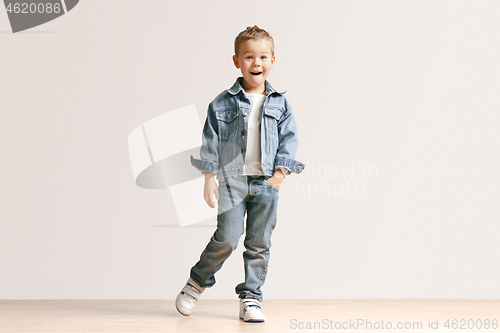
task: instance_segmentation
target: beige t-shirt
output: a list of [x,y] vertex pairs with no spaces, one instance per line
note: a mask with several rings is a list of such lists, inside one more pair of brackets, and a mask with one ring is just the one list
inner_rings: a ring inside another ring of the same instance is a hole
[[247,137],[247,148],[245,160],[245,171],[244,175],[265,175],[261,166],[261,124],[260,111],[266,96],[261,94],[249,93],[245,93],[251,103],[251,109],[248,120]]

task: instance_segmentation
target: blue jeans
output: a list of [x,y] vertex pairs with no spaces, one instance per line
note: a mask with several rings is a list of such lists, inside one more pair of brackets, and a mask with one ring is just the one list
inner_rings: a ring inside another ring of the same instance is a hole
[[199,261],[191,268],[190,277],[202,287],[212,287],[215,283],[215,274],[222,266],[224,262],[237,247],[240,237],[245,232],[244,221],[245,211],[247,215],[246,224],[246,233],[244,243],[246,249],[243,253],[245,273],[245,281],[236,286],[235,291],[241,299],[249,295],[262,302],[262,293],[260,289],[263,285],[266,277],[269,259],[272,233],[276,225],[277,219],[278,190],[271,186],[266,180],[269,176],[232,176],[219,179],[219,192],[217,228],[201,255]]

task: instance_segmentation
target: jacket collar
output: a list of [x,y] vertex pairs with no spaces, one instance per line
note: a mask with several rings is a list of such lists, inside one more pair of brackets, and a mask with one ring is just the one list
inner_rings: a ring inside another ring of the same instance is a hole
[[[241,85],[241,80],[242,82],[243,77],[238,77],[232,87],[227,90],[227,91],[233,95],[235,95],[244,90]],[[281,94],[281,95],[285,93],[287,91],[282,92],[278,92],[271,86],[267,80],[265,81],[266,93],[266,97],[272,94],[273,93]]]

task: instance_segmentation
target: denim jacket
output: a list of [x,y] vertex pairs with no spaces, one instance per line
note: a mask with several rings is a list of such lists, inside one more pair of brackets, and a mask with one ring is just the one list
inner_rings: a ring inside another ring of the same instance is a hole
[[[199,170],[213,172],[219,179],[230,176],[243,174],[245,170],[245,158],[247,142],[248,118],[251,108],[250,102],[244,93],[241,83],[242,77],[239,77],[232,87],[218,95],[209,105],[206,120],[204,125],[200,153],[200,159],[196,159],[191,155],[191,164]],[[281,168],[286,175],[292,173],[300,173],[306,165],[294,159],[298,146],[297,126],[293,116],[291,106],[282,93],[276,92],[266,80],[265,84],[266,90],[266,97],[262,106],[260,115],[261,123],[261,166],[264,173],[268,176],[273,176],[275,169]]]

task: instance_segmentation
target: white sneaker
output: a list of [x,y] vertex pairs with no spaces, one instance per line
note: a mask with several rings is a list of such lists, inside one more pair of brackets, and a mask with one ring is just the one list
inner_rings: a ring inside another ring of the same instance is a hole
[[189,316],[193,311],[196,304],[201,294],[206,288],[200,287],[193,279],[189,278],[185,286],[178,295],[176,299],[176,303],[175,303],[177,311],[181,314],[185,316]]
[[248,298],[240,299],[240,303],[239,318],[244,320],[246,322],[265,322],[265,317],[261,310],[261,303],[255,299],[248,297],[252,296],[246,296]]

